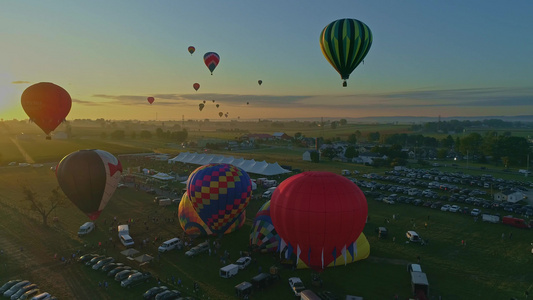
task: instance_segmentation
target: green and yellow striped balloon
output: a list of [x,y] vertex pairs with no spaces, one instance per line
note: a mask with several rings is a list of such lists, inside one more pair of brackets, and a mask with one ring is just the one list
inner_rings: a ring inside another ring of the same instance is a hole
[[328,61],[338,72],[343,80],[343,86],[346,87],[347,85],[346,81],[354,69],[361,63],[371,47],[372,41],[372,34],[368,26],[359,20],[353,19],[340,19],[331,23],[324,28],[320,37],[320,44],[322,52]]

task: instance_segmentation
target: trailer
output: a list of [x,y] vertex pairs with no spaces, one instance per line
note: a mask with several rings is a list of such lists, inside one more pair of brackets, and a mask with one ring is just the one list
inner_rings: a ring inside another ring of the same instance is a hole
[[411,274],[412,294],[418,296],[423,295],[427,298],[429,298],[429,285],[426,274],[422,272],[411,272]]
[[500,216],[496,214],[483,213],[482,216],[482,220],[487,222],[496,223],[500,223]]

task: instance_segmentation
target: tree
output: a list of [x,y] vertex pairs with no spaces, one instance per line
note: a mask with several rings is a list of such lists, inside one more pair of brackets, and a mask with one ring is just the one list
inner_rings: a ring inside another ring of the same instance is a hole
[[142,130],[140,133],[140,138],[146,139],[150,139],[152,137],[152,133],[150,131],[146,130]]
[[368,140],[372,142],[375,141],[376,141],[376,142],[380,140],[380,133],[378,132],[373,132],[368,134]]
[[348,143],[352,144],[356,144],[357,142],[357,136],[354,132],[354,134],[350,134],[348,137]]
[[323,149],[321,153],[321,155],[330,159],[331,160],[337,156],[337,152],[335,148],[331,147],[326,147],[328,148]]
[[354,146],[348,146],[345,151],[344,155],[346,158],[351,159],[357,156],[358,156],[358,152]]
[[33,191],[25,185],[21,188],[23,189],[24,199],[29,205],[29,210],[37,213],[42,216],[43,226],[48,226],[48,217],[52,211],[59,207],[63,207],[66,202],[66,196],[61,192],[59,187],[57,187],[51,191],[51,195],[47,197],[48,206],[45,201],[38,199],[37,193]]
[[340,121],[339,122],[341,126],[343,126],[347,125],[347,120],[345,119],[340,119]]
[[302,133],[301,132],[297,132],[294,134],[294,138],[296,139],[300,139],[302,137]]
[[331,122],[330,126],[332,129],[336,129],[337,128],[337,124],[339,124],[335,121],[333,122]]

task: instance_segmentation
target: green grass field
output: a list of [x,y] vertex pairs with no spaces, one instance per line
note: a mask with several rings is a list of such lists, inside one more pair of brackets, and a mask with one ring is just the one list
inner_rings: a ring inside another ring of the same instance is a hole
[[[109,232],[114,216],[121,222],[134,218],[131,234],[138,245],[144,238],[150,241],[146,247],[137,250],[156,256],[160,241],[183,234],[175,215],[177,206],[160,208],[153,203],[153,196],[130,188],[117,191],[97,222],[97,231],[82,239],[76,235],[78,227],[89,219],[69,202],[51,214],[60,221],[43,228],[39,216],[28,210],[28,206],[23,200],[21,185],[26,184],[45,198],[57,184],[54,173],[49,169],[65,155],[78,149],[97,148],[117,154],[157,151],[176,154],[174,149],[166,147],[164,141],[129,139],[114,141],[99,138],[99,128],[85,132],[75,128],[78,138],[64,141],[45,140],[19,141],[20,146],[37,162],[46,163],[42,168],[5,166],[10,161],[23,162],[23,157],[11,141],[15,133],[0,135],[2,159],[0,170],[0,247],[4,252],[0,257],[0,283],[13,278],[27,278],[62,299],[135,299],[156,281],[125,290],[112,280],[108,290],[98,287],[98,282],[110,279],[100,273],[78,263],[62,264],[54,255],[69,257],[75,251],[105,253],[139,269],[138,263],[130,261],[118,253],[125,248],[117,242],[116,232]],[[371,246],[370,258],[355,263],[326,269],[321,276],[324,282],[323,289],[311,285],[311,270],[281,269],[282,280],[263,290],[254,292],[251,299],[294,299],[287,283],[287,277],[300,276],[305,285],[315,291],[330,290],[341,296],[349,294],[362,296],[366,299],[390,299],[397,293],[403,300],[410,296],[410,278],[405,266],[420,257],[422,266],[428,277],[432,296],[441,296],[445,299],[523,299],[525,290],[532,291],[533,273],[531,269],[533,258],[531,251],[531,231],[517,229],[503,225],[475,222],[471,217],[403,204],[387,205],[369,198],[369,220],[364,230]],[[166,253],[145,267],[165,284],[174,287],[168,280],[171,276],[182,279],[184,287],[175,287],[187,295],[192,295],[193,281],[200,284],[199,299],[235,299],[234,286],[258,274],[259,266],[264,271],[278,262],[277,256],[270,254],[253,254],[258,262],[229,280],[218,277],[218,269],[223,266],[217,255],[186,258],[183,250]],[[320,170],[338,173],[343,169],[380,173],[385,170],[337,162],[308,163],[301,160],[302,149],[294,148],[270,147],[239,153],[225,151],[221,154],[289,165],[304,170]],[[239,251],[246,251],[252,219],[264,201],[253,200],[247,208],[247,220],[243,228],[222,238],[220,251],[228,250],[232,260],[238,259]],[[412,222],[421,236],[431,242],[427,245],[406,243],[405,232],[413,228]],[[378,239],[374,229],[379,226],[385,226],[390,230],[388,239]],[[163,170],[171,167],[164,162],[150,162],[143,166]],[[478,168],[464,172],[489,172]],[[398,220],[392,220],[392,214],[400,215]],[[423,223],[428,221],[428,229],[424,228]],[[466,241],[466,246],[461,246],[461,240]],[[159,242],[152,244],[156,236]],[[107,243],[111,236],[113,243]]]

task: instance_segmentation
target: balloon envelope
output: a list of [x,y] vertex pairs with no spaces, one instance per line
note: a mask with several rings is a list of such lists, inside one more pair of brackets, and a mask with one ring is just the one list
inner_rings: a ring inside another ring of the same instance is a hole
[[223,115],[223,113],[221,112],[219,112],[219,117],[222,117]]
[[209,164],[197,168],[190,176],[187,185],[187,192],[195,210],[211,231],[215,234],[223,234],[242,213],[250,201],[251,193],[251,180],[247,173],[241,169],[235,166],[227,164]]
[[274,192],[271,201],[270,213],[274,225],[281,238],[288,243],[303,262],[317,271],[321,271],[333,261],[345,249],[355,242],[364,228],[368,211],[366,199],[363,193],[353,182],[342,176],[328,172],[305,172],[293,176],[282,182]]
[[200,103],[199,106],[199,110],[202,111],[204,109],[205,105],[206,104]]
[[373,40],[371,31],[367,25],[360,21],[355,19],[340,19],[331,23],[324,28],[320,36],[320,46],[323,54],[327,60],[340,75],[344,81],[343,86],[346,86],[346,81],[355,68],[357,67],[367,54],[370,49]]
[[71,153],[63,158],[57,166],[56,173],[59,185],[65,194],[70,200],[74,204],[92,220],[97,219],[102,211],[109,201],[115,190],[121,178],[122,168],[120,161],[114,156],[105,150],[81,150]]
[[154,101],[155,100],[154,97],[148,97],[147,100],[151,105]]
[[21,104],[24,110],[31,120],[38,126],[48,135],[54,130],[63,122],[70,111],[72,102],[71,98],[67,91],[61,87],[52,83],[46,82],[42,82],[32,85],[25,89],[21,96]]
[[210,70],[211,74],[211,76],[213,72],[219,63],[220,62],[220,58],[218,54],[214,52],[208,52],[204,54],[204,62],[208,69]]
[[196,91],[200,88],[200,84],[199,83],[195,83],[194,82],[193,87]]
[[272,252],[277,250],[280,242],[280,238],[274,227],[270,214],[270,201],[268,201],[262,205],[255,217],[252,225],[249,242],[252,249],[260,251],[272,251]]
[[189,53],[192,55],[195,51],[195,47],[193,46],[189,46],[188,49]]
[[262,80],[258,80],[258,84],[261,85],[262,84]]

